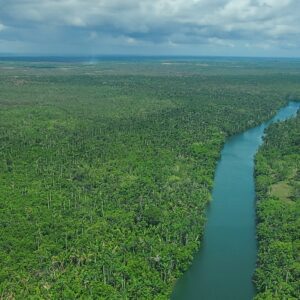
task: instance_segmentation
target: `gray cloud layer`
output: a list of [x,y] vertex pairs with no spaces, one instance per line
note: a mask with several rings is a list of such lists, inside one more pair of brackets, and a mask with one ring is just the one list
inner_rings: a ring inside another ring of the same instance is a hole
[[294,0],[80,0],[0,0],[0,53],[11,53],[100,54],[104,53],[175,54],[181,54],[252,55],[283,55],[300,56],[300,0]]

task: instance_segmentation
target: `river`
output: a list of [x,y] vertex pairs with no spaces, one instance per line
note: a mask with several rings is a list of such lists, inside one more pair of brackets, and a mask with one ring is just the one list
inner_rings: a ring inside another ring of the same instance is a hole
[[258,126],[228,139],[224,146],[216,171],[212,196],[212,201],[207,210],[207,222],[204,234],[204,238],[199,251],[196,255],[190,269],[177,281],[171,300],[252,300],[256,292],[251,279],[255,269],[257,250],[256,232],[254,166],[254,158],[257,151],[262,142],[264,131],[271,123],[285,120],[296,115],[297,111],[300,107],[300,102],[291,102],[283,108],[270,120]]

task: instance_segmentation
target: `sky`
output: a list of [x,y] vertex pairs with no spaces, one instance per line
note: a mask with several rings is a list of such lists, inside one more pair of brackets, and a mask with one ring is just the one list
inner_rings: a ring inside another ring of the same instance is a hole
[[300,0],[0,0],[0,55],[76,55],[80,56],[115,55],[180,55],[243,56],[300,57]]

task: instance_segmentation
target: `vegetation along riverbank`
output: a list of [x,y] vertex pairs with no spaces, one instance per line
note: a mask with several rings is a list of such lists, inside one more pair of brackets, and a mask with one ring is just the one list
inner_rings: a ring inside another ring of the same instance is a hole
[[257,216],[258,220],[257,231],[259,243],[258,264],[255,275],[255,281],[258,292],[256,299],[300,299],[300,293],[300,192],[300,185],[299,181],[300,177],[300,114],[298,113],[297,117],[281,123],[277,123],[272,125],[267,129],[264,143],[256,157],[256,173],[257,207]]

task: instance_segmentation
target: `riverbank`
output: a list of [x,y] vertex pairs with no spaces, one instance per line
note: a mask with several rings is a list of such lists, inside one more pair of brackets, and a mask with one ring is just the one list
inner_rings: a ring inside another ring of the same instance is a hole
[[279,300],[286,299],[300,299],[300,262],[299,258],[300,248],[300,243],[299,219],[300,213],[300,198],[299,173],[300,159],[299,146],[300,114],[295,118],[282,123],[271,125],[266,132],[263,145],[256,156],[256,165],[255,169],[256,179],[257,203],[257,217],[258,255],[257,268],[255,274],[255,283],[257,290],[256,300],[269,299]]
[[272,122],[281,121],[295,114],[298,105],[291,101],[286,107],[282,109],[270,120],[256,127],[234,136],[226,142],[222,151],[220,160],[218,164],[214,181],[213,199],[207,211],[207,223],[205,229],[203,244],[190,269],[178,282],[173,293],[172,299],[177,300],[182,299],[205,299],[209,300],[230,299],[252,299],[256,293],[251,279],[255,268],[257,252],[255,222],[255,202],[254,167],[254,157],[262,141],[264,131]]

